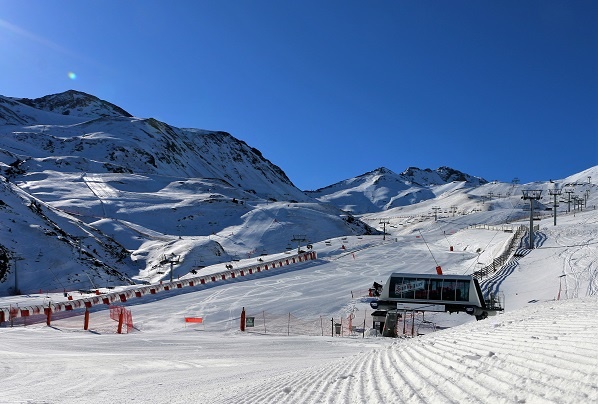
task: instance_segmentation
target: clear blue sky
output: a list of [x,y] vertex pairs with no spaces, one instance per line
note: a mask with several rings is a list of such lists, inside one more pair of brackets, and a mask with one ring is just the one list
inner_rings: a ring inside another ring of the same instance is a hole
[[383,166],[399,173],[409,166],[432,169],[446,165],[476,176],[509,182],[516,176],[523,182],[561,178],[598,164],[598,0],[477,1],[225,0],[164,1],[62,0],[0,0],[0,95],[33,98],[72,89],[84,91],[111,102],[140,117],[154,117],[175,126],[226,131],[262,151],[265,157],[281,167],[300,189],[315,189]]

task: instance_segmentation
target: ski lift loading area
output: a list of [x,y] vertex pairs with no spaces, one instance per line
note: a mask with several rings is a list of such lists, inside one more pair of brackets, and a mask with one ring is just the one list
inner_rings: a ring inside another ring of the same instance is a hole
[[385,334],[384,330],[391,324],[384,324],[396,322],[396,318],[400,318],[400,312],[406,311],[429,312],[463,312],[475,316],[478,321],[504,310],[503,297],[499,294],[492,294],[484,299],[478,280],[470,275],[438,275],[426,274],[392,273],[384,286],[376,284],[373,293],[376,299],[370,302],[370,306],[375,310],[372,314],[374,323],[379,323],[379,330]]

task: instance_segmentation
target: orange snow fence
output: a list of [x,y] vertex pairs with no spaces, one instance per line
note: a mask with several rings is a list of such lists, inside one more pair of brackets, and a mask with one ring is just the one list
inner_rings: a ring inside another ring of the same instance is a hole
[[118,331],[119,334],[122,333],[122,326],[125,325],[126,327],[126,333],[130,332],[133,328],[133,324],[132,315],[131,311],[121,306],[109,306],[110,312],[110,317],[111,319],[119,322]]
[[203,318],[201,317],[185,317],[185,322],[188,323],[199,323],[199,324],[203,323]]

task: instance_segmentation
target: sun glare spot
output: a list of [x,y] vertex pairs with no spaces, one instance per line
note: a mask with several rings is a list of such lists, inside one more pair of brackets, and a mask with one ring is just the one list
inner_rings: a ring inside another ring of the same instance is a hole
[[68,76],[71,80],[75,80],[77,77],[75,73],[73,72],[68,72]]

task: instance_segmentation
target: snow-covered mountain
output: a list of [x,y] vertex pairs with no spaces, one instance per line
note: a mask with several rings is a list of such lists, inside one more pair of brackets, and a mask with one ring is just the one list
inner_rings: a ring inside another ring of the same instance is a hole
[[[377,231],[333,207],[320,204],[297,189],[282,170],[262,156],[258,150],[225,132],[177,128],[151,118],[138,118],[110,103],[76,90],[34,99],[0,97],[0,169],[5,186],[0,191],[0,199],[12,202],[3,206],[3,223],[16,223],[0,228],[0,245],[5,257],[4,271],[0,276],[0,294],[15,286],[6,282],[17,258],[23,273],[35,274],[39,267],[60,267],[64,273],[50,278],[51,285],[39,278],[23,276],[19,289],[29,291],[41,288],[57,290],[70,283],[89,288],[94,282],[121,282],[132,277],[145,281],[155,281],[167,275],[162,267],[165,254],[175,254],[183,259],[176,269],[178,276],[196,267],[231,260],[237,257],[284,250],[296,234],[305,234],[310,241],[350,234],[369,234]],[[41,223],[31,212],[31,206],[53,218],[52,225]],[[59,246],[49,261],[46,248],[57,240]],[[112,260],[112,250],[124,251],[127,259]],[[194,238],[194,243],[180,243],[183,238]],[[11,200],[12,192],[21,196]],[[100,238],[114,241],[100,242]]]
[[305,192],[319,201],[332,204],[346,211],[356,214],[372,213],[412,204],[431,199],[450,190],[475,187],[488,183],[484,179],[466,174],[448,167],[441,167],[435,170],[410,167],[399,175],[386,168],[382,167],[354,178],[348,179],[315,191]]
[[[501,223],[525,217],[527,204],[520,196],[524,185],[494,183],[445,167],[436,170],[409,168],[400,174],[382,168],[319,190],[305,193],[296,188],[280,167],[271,163],[256,149],[225,132],[177,128],[151,118],[139,118],[110,103],[76,90],[31,100],[0,96],[0,217],[0,296],[18,289],[26,293],[38,290],[86,289],[94,286],[134,282],[156,282],[172,275],[181,276],[204,266],[288,250],[297,247],[292,240],[303,239],[311,243],[338,237],[381,234],[379,212],[407,233],[416,231],[411,224],[437,217],[475,214],[479,223]],[[578,192],[591,191],[591,202],[595,192],[587,177],[598,178],[598,168],[594,167],[565,179],[534,183],[533,187],[544,189],[578,182]],[[545,197],[535,208],[543,210],[550,206],[551,200]],[[165,256],[177,256],[176,266],[165,265]]]
[[[598,165],[565,178],[525,184],[490,182],[444,167],[435,170],[410,168],[399,174],[383,168],[305,195],[282,172],[245,143],[225,133],[175,128],[155,120],[132,117],[117,107],[77,91],[31,101],[0,97],[0,301],[5,312],[66,301],[80,290],[87,299],[100,299],[90,287],[105,293],[109,287],[123,292],[132,281],[157,283],[171,276],[185,278],[215,274],[234,264],[235,270],[248,270],[249,276],[145,295],[121,303],[134,311],[135,330],[122,350],[123,336],[118,334],[107,305],[94,306],[89,332],[81,332],[83,308],[57,313],[50,328],[39,315],[21,317],[1,324],[3,348],[0,357],[13,377],[2,397],[8,402],[34,401],[71,402],[131,399],[159,402],[209,401],[214,402],[406,402],[414,399],[424,402],[596,402],[596,294],[598,290],[597,245]],[[524,189],[542,190],[542,198],[534,205],[537,230],[532,250],[521,243],[516,255],[481,284],[484,291],[501,291],[506,312],[477,323],[472,316],[430,312],[411,316],[411,334],[407,331],[408,315],[403,318],[403,333],[419,337],[391,342],[372,333],[368,289],[373,281],[383,282],[391,272],[434,273],[440,265],[446,274],[470,274],[496,261],[515,236],[512,228],[528,224],[529,202],[520,198]],[[252,274],[250,268],[265,254],[280,259],[306,237],[319,258]],[[262,326],[239,332],[239,313],[244,310]],[[558,226],[552,224],[553,189],[561,189]],[[201,332],[184,321],[188,315],[202,316]],[[156,383],[173,387],[157,398],[154,389]],[[354,217],[334,205],[356,212],[371,212]],[[86,383],[73,383],[73,374],[82,375]],[[203,380],[201,389],[187,380]],[[366,224],[385,229],[385,236]],[[192,354],[201,345],[201,356]],[[338,324],[343,331],[333,336]]]
[[[135,118],[120,108],[83,93],[69,91],[62,94],[47,96],[33,100],[4,98],[4,108],[0,115],[0,122],[7,122],[0,130],[1,146],[0,163],[13,168],[5,171],[5,175],[23,175],[41,171],[154,174],[190,178],[217,178],[228,182],[230,186],[261,197],[276,199],[307,201],[305,195],[295,187],[282,170],[264,158],[258,150],[224,132],[176,128],[156,120]],[[52,123],[66,116],[61,125],[47,124],[48,118]]]

